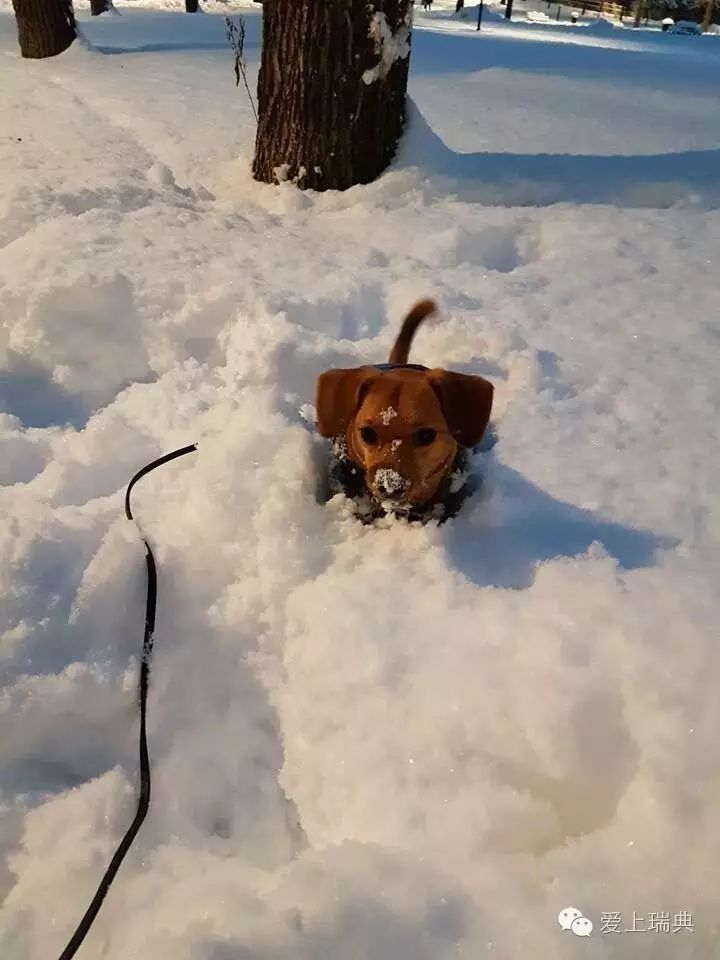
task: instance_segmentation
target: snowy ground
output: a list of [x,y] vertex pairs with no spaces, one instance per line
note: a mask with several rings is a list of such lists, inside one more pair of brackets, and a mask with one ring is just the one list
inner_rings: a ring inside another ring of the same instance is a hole
[[[440,8],[417,19],[411,71],[412,124],[396,167],[372,186],[317,197],[255,184],[247,174],[254,127],[246,97],[235,89],[221,16],[135,9],[81,24],[92,45],[46,62],[21,62],[7,5],[0,10],[0,453],[0,714],[0,955],[5,960],[48,960],[60,953],[133,812],[136,773],[136,671],[145,592],[143,549],[121,510],[124,485],[139,466],[170,449],[199,440],[199,452],[146,478],[136,490],[136,512],[156,546],[161,572],[150,734],[155,779],[153,809],[80,956],[108,960],[382,960],[634,958],[709,960],[720,942],[717,582],[720,575],[718,270],[720,266],[720,42],[599,27],[549,28],[489,22],[481,35]],[[438,297],[445,319],[419,333],[414,359],[484,374],[496,383],[496,447],[481,457],[486,493],[446,527],[362,529],[336,504],[315,503],[317,449],[299,410],[312,401],[314,378],[325,367],[385,360],[400,317],[419,294]],[[651,912],[692,913],[694,932],[601,933],[601,913],[620,912],[625,928]],[[560,930],[555,916],[572,904],[596,923],[589,940]],[[251,82],[255,83],[260,25],[258,5],[247,4]]]

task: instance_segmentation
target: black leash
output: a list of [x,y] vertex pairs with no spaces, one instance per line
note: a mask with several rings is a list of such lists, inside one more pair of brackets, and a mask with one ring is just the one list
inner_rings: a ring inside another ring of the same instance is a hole
[[[140,768],[140,787],[137,810],[132,822],[111,860],[89,907],[68,944],[58,960],[71,960],[83,942],[95,919],[110,887],[149,810],[151,783],[149,757],[146,732],[146,719],[150,669],[153,649],[157,594],[157,572],[154,557],[149,543],[138,526],[146,549],[146,563],[148,580],[146,606],[146,614],[139,682],[140,705],[140,731],[139,746]],[[142,468],[130,481],[125,495],[125,513],[127,518],[134,521],[130,505],[130,494],[136,482],[154,469],[186,454],[197,450],[197,446],[193,444],[165,455]]]

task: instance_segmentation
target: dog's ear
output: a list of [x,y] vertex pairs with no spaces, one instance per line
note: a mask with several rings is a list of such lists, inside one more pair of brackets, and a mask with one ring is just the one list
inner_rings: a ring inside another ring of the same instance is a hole
[[377,371],[371,367],[359,367],[361,368],[328,370],[318,377],[316,389],[316,415],[318,431],[324,437],[330,438],[344,434],[364,395],[365,390],[377,376]]
[[434,368],[427,373],[429,381],[437,393],[450,433],[459,444],[466,447],[472,447],[480,441],[487,427],[491,413],[493,397],[493,385],[482,377],[456,373]]

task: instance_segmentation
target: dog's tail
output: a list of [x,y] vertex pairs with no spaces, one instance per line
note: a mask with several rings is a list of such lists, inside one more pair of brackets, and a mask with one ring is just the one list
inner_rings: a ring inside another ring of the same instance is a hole
[[419,326],[425,318],[435,312],[437,308],[436,303],[430,299],[425,299],[418,302],[410,311],[403,322],[401,330],[390,354],[389,363],[401,365],[407,364],[412,341]]

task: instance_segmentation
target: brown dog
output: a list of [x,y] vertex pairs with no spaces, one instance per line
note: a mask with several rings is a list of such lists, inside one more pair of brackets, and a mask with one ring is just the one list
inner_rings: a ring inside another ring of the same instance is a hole
[[366,492],[377,502],[396,512],[416,511],[434,504],[445,487],[461,450],[472,447],[480,441],[489,422],[493,395],[493,385],[483,378],[407,364],[412,339],[420,323],[437,308],[432,300],[423,300],[415,305],[405,319],[386,366],[329,370],[320,376],[317,383],[316,405],[318,430],[322,436],[340,440],[348,460],[361,474]]

